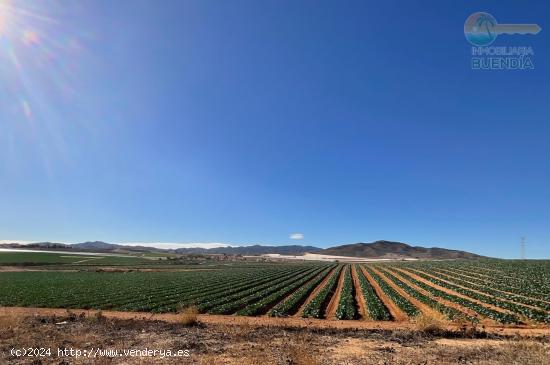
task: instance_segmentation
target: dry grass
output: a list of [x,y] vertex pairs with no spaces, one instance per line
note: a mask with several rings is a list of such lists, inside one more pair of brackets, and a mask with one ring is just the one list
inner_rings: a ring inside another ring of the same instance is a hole
[[93,323],[104,322],[107,320],[102,311],[100,310],[99,310],[94,313],[85,317],[88,321]]
[[[263,331],[266,329],[243,328],[237,338],[231,336],[231,342],[242,342],[247,344],[246,350],[240,353],[237,364],[244,365],[320,365],[325,363],[319,360],[318,354],[319,350],[312,347],[317,338],[308,334],[298,333],[289,333],[283,330],[279,333],[275,332],[271,334],[269,339],[264,339],[265,342],[259,341],[257,337],[258,330]],[[270,344],[266,347],[264,343],[267,343],[268,340]],[[253,332],[246,333],[248,330]]]
[[197,308],[195,306],[191,306],[181,309],[179,312],[179,323],[185,326],[193,326],[197,324],[198,322],[198,316],[199,312]]
[[529,341],[510,341],[502,346],[502,359],[506,364],[515,365],[523,364],[536,365],[541,365],[548,364],[549,360],[548,359],[550,355],[550,346],[539,342]]
[[289,351],[289,361],[287,361],[288,364],[297,365],[319,365],[321,364],[316,357],[312,353],[311,348],[306,345],[308,344],[300,343],[291,347]]
[[9,329],[15,329],[19,327],[24,321],[25,317],[24,316],[16,315],[4,315],[0,316],[0,328]]
[[481,333],[485,332],[485,327],[483,326],[479,327],[478,323],[474,320],[471,320],[465,317],[456,318],[452,321],[459,326],[461,334],[464,338],[470,337],[474,338]]
[[321,363],[316,356],[314,351],[312,351],[311,343],[315,342],[315,337],[310,334],[304,333],[298,333],[293,336],[287,340],[288,349],[285,351],[288,357],[284,363],[288,364],[297,365],[320,365]]
[[423,313],[415,318],[415,326],[418,331],[425,333],[437,335],[435,334],[441,334],[444,330],[445,323],[445,319],[438,313]]
[[[179,315],[185,318],[183,325],[152,320],[114,319],[93,313],[85,317],[68,311],[67,316],[37,317],[0,316],[0,364],[7,363],[17,365],[29,364],[25,359],[20,361],[9,356],[9,349],[14,346],[30,347],[115,348],[135,348],[190,349],[192,358],[183,361],[199,365],[223,364],[232,365],[329,365],[354,364],[369,365],[390,364],[401,365],[428,364],[449,365],[454,364],[489,365],[546,365],[550,356],[550,338],[497,337],[482,339],[447,337],[448,332],[443,330],[441,335],[423,335],[418,331],[377,331],[280,328],[267,326],[215,325],[202,323],[196,326],[189,325],[196,322],[196,308],[182,308]],[[108,358],[96,359],[93,363],[114,365],[175,364],[174,359]],[[90,363],[86,358],[77,359],[54,356],[43,364],[63,364],[86,365]],[[439,328],[440,323],[437,317],[418,318],[419,329],[430,331]]]

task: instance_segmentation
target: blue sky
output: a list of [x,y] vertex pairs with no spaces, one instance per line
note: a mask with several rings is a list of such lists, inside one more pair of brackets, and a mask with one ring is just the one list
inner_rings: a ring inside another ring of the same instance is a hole
[[[381,239],[466,250],[497,257],[518,257],[520,236],[527,236],[527,257],[550,258],[550,102],[549,4],[545,2],[464,1],[385,1],[148,1],[8,2],[0,0],[0,187],[0,240],[79,242],[87,239],[114,242],[203,242],[331,245]],[[503,23],[537,23],[544,29],[536,36],[500,36],[493,46],[533,46],[534,71],[491,71],[470,69],[470,47],[463,34],[464,20],[475,11],[488,11]],[[291,240],[292,233],[303,233],[303,240]]]

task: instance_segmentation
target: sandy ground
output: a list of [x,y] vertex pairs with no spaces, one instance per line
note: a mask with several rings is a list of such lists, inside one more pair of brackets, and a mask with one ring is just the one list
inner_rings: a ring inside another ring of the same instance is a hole
[[[406,330],[386,330],[276,327],[263,325],[215,323],[204,322],[202,317],[197,325],[152,320],[118,318],[99,316],[89,312],[82,316],[80,312],[45,315],[49,310],[23,312],[13,309],[3,309],[0,313],[0,364],[54,364],[58,365],[81,364],[202,364],[214,365],[221,364],[318,365],[423,364],[482,364],[486,365],[505,364],[540,365],[545,364],[550,353],[550,337],[530,338],[507,337],[475,334],[474,338],[458,338],[451,333],[429,334]],[[57,352],[57,348],[83,351],[95,349],[121,351],[126,349],[143,350],[168,350],[188,355],[175,358],[165,358],[145,356],[116,356],[76,357]],[[53,348],[52,355],[32,358],[12,356],[11,349],[34,348]]]

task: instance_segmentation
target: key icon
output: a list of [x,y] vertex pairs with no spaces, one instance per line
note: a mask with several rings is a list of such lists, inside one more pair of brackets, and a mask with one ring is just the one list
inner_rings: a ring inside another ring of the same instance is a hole
[[531,34],[535,35],[541,31],[541,27],[537,24],[498,24],[495,18],[491,14],[483,12],[477,12],[468,17],[464,25],[464,32],[467,40],[472,44],[476,46],[487,46],[494,42],[498,35],[506,34],[511,35],[518,34],[522,35]]

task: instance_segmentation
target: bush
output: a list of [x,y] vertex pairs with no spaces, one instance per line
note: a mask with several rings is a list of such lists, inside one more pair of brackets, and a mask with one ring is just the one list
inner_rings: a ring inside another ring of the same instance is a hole
[[444,320],[439,313],[422,313],[415,318],[415,323],[417,330],[426,333],[435,335],[440,334],[444,331]]
[[197,308],[195,306],[191,306],[183,309],[179,312],[179,323],[183,324],[185,326],[193,326],[197,324],[198,322],[198,316],[199,312]]

